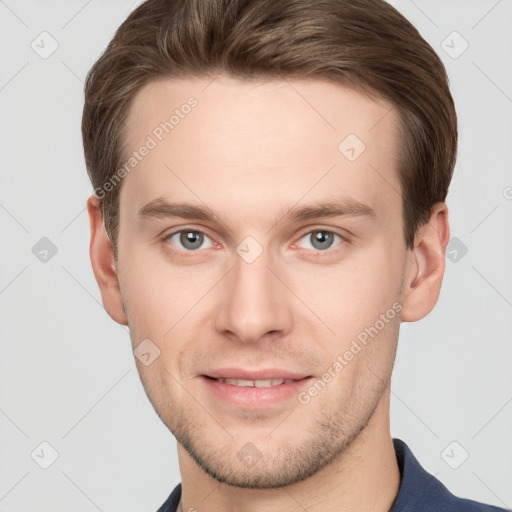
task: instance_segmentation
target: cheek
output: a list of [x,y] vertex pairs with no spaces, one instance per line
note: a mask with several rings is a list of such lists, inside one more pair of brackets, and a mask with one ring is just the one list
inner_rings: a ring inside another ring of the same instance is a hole
[[172,265],[156,247],[148,248],[139,243],[140,247],[133,246],[133,250],[127,251],[121,245],[119,254],[121,271],[120,273],[123,297],[129,311],[129,320],[131,329],[135,328],[139,335],[146,336],[150,335],[161,338],[193,307],[204,293],[205,281],[205,276],[191,267]]
[[307,321],[316,318],[325,323],[322,334],[335,338],[334,345],[341,349],[349,341],[367,327],[372,325],[396,303],[399,297],[402,270],[400,258],[404,258],[396,252],[386,252],[382,249],[369,247],[349,255],[338,265],[312,268],[311,272],[300,272],[295,269],[289,274],[289,280],[293,283],[291,287],[307,306],[302,317],[302,328],[308,330]]

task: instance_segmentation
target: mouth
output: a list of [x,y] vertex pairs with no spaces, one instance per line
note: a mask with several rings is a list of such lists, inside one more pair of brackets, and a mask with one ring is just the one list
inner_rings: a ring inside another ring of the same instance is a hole
[[246,387],[267,388],[272,387],[279,386],[283,384],[289,384],[295,381],[295,379],[277,379],[255,380],[238,379],[230,378],[219,378],[215,379],[211,377],[206,376],[206,377],[219,382],[234,386],[242,387]]
[[214,395],[217,399],[221,398],[223,402],[243,409],[263,409],[277,406],[295,397],[305,387],[309,385],[313,379],[312,375],[307,375],[280,370],[245,371],[234,369],[226,369],[213,372],[200,376],[208,392]]

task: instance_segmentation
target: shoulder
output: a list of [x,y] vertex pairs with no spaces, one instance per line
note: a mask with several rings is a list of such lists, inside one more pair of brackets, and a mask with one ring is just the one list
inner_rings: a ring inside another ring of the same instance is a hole
[[454,495],[438,480],[424,469],[412,453],[406,443],[399,439],[393,439],[397,460],[401,475],[401,482],[399,492],[390,511],[391,512],[507,512],[505,509],[458,497]]

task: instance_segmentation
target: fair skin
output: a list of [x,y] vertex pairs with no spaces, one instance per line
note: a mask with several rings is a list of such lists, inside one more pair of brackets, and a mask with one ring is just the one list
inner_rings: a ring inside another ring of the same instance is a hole
[[[134,348],[148,338],[160,349],[160,355],[149,367],[136,360],[142,383],[158,415],[177,438],[182,485],[181,509],[214,512],[314,511],[389,511],[401,484],[389,427],[389,386],[401,321],[414,322],[426,316],[437,303],[444,271],[444,255],[449,236],[447,206],[439,202],[428,223],[418,230],[413,250],[407,250],[403,236],[401,195],[397,171],[398,117],[388,104],[342,86],[320,80],[263,80],[245,83],[222,75],[214,80],[194,78],[162,79],[146,85],[136,96],[127,119],[127,152],[138,149],[152,131],[192,95],[199,103],[123,180],[120,198],[119,253],[115,261],[96,197],[88,199],[91,233],[90,257],[106,310],[115,321],[129,326]],[[306,404],[298,399],[348,350],[356,337],[395,305],[401,305],[401,313],[388,320],[373,338]],[[293,209],[326,203],[341,205],[348,200],[364,204],[375,212],[327,216],[318,212],[302,218],[284,214]],[[213,218],[170,216],[170,208],[142,208],[156,200],[208,208],[216,214]],[[351,162],[338,149],[338,144],[351,132],[364,142],[366,150]],[[223,376],[247,380],[279,380],[280,375],[294,380],[269,387],[240,387],[241,381],[223,383],[215,379]],[[263,251],[249,263],[236,248],[251,236]]]

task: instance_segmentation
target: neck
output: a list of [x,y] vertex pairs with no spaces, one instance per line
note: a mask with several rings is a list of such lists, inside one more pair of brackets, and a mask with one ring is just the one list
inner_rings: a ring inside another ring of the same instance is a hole
[[199,468],[182,446],[178,443],[178,452],[182,482],[182,495],[178,512],[191,510],[215,512],[233,512],[241,510],[245,512],[268,512],[278,510],[289,512],[306,509],[310,512],[323,512],[372,510],[374,512],[389,512],[400,486],[400,474],[389,429],[389,390],[384,394],[374,414],[367,425],[335,460],[312,476],[305,480],[288,486],[272,489],[246,489],[219,483]]

